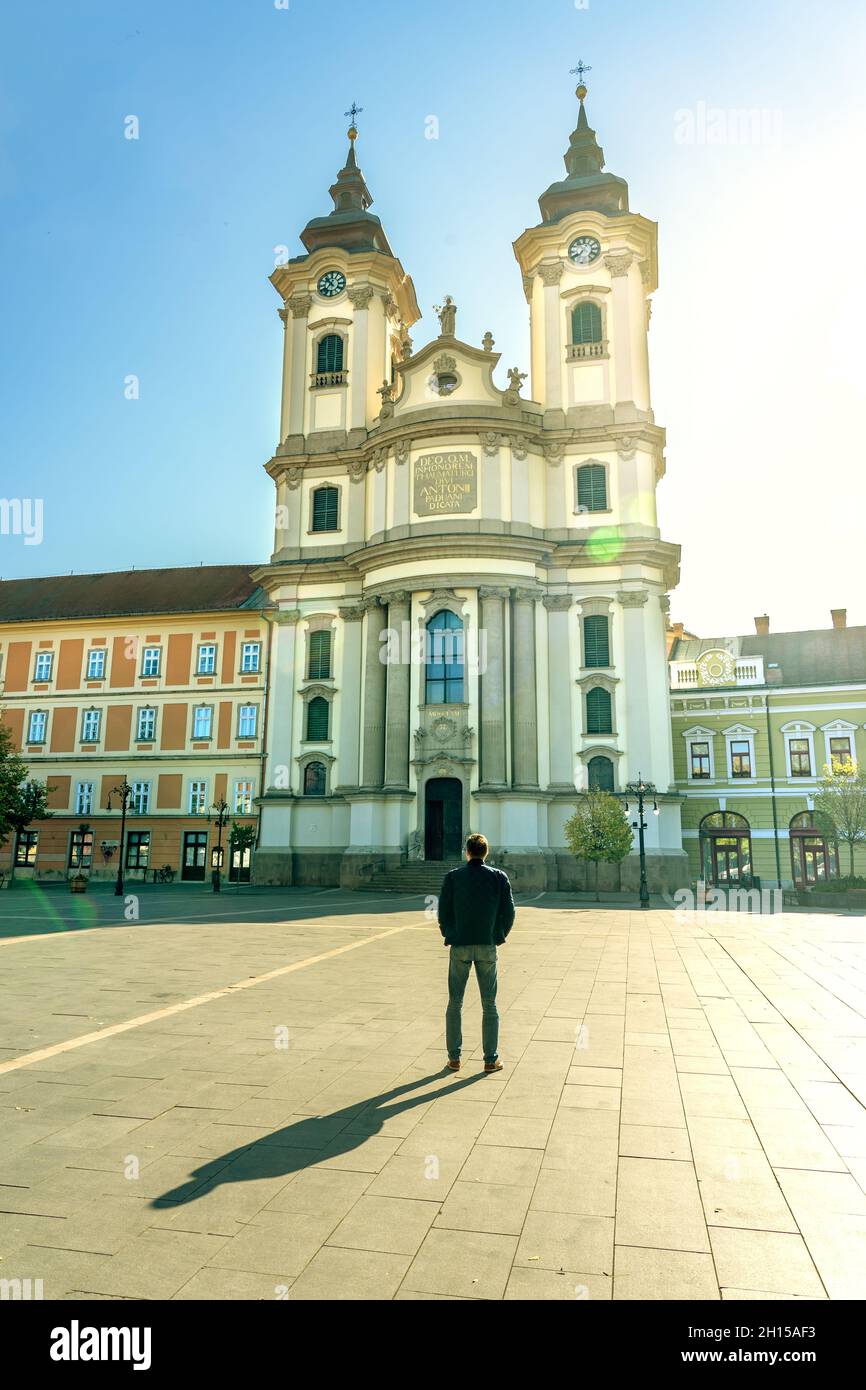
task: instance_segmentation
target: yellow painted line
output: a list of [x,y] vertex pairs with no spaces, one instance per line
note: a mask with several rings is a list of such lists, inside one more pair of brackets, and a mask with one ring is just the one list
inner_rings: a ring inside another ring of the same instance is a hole
[[219,989],[96,1031],[70,1039],[8,1061],[0,1063],[0,1075],[40,1061],[48,1059],[89,1044],[171,1016],[225,997],[231,994],[314,965],[407,930],[407,927],[396,927],[373,936],[305,959]]

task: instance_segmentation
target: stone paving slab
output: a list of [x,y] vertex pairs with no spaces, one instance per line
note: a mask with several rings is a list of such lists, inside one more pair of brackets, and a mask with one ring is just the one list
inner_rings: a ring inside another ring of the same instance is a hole
[[0,1278],[42,1278],[47,1298],[581,1300],[864,1298],[866,1287],[866,918],[798,913],[770,917],[575,907],[555,894],[520,904],[515,931],[500,956],[503,1073],[483,1075],[477,994],[467,991],[464,1066],[457,1075],[442,1070],[447,955],[420,901],[327,891],[225,895],[142,895],[142,920],[121,925],[107,897],[40,922],[37,896],[4,895],[0,948]]

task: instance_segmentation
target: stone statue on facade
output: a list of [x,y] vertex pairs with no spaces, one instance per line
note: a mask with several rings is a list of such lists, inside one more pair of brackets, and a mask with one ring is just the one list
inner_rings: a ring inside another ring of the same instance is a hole
[[433,307],[440,320],[440,336],[455,336],[457,307],[452,297],[447,294],[442,305]]

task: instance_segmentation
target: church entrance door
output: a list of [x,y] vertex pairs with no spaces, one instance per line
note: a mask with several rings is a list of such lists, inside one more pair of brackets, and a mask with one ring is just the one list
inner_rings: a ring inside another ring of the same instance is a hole
[[439,861],[455,860],[460,856],[463,838],[462,810],[463,792],[462,784],[458,779],[438,778],[427,782],[425,790],[425,859]]

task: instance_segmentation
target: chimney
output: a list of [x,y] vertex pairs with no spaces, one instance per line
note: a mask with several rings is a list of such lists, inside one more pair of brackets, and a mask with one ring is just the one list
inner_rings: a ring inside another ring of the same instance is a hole
[[764,636],[769,635],[770,629],[770,620],[769,615],[761,615],[754,618],[756,634],[760,636]]
[[831,610],[831,617],[834,629],[845,629],[847,626],[847,609],[842,608]]

